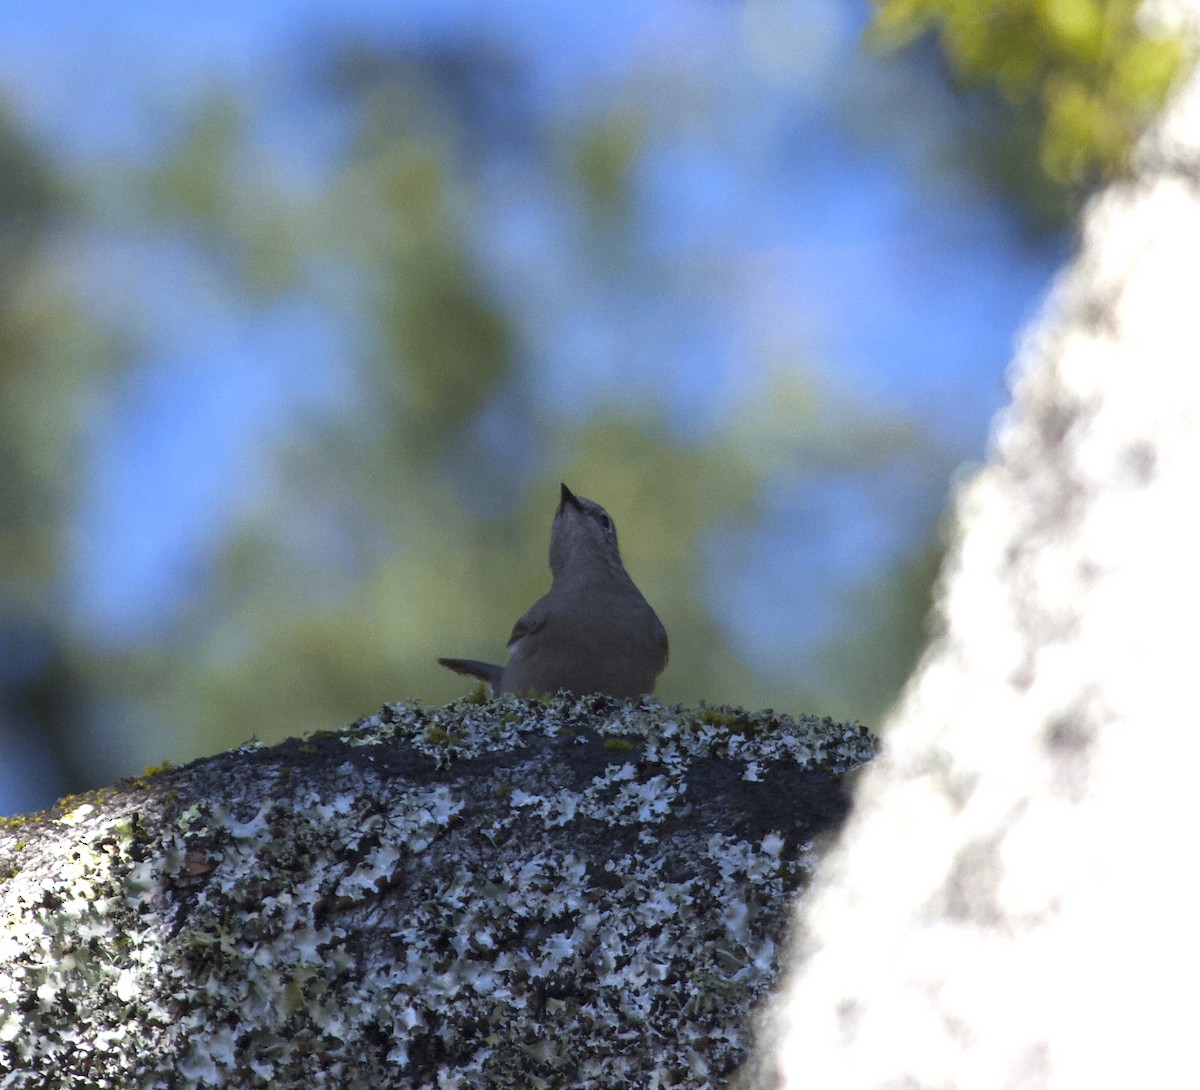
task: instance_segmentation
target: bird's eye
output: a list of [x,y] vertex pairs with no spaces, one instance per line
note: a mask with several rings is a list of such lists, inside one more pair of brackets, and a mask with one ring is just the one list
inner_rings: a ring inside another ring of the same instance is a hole
[[599,514],[598,519],[601,526],[606,530],[611,529],[612,525],[611,520],[607,514]]

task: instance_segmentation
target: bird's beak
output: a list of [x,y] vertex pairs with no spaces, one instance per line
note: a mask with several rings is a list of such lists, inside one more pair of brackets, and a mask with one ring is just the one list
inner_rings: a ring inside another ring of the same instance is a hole
[[557,510],[561,513],[565,506],[568,504],[577,508],[580,506],[577,498],[564,483],[560,483],[561,492],[560,493],[560,502]]

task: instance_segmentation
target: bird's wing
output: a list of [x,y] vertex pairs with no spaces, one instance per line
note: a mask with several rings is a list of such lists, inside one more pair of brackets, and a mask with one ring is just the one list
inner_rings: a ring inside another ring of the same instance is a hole
[[662,665],[659,670],[664,669],[669,660],[669,644],[667,632],[660,620],[655,613],[654,617],[657,630],[657,640],[661,650],[662,660]]
[[537,601],[525,614],[518,619],[514,625],[506,647],[511,655],[515,653],[519,644],[526,638],[538,632],[545,627],[549,616],[549,612],[545,604],[545,597]]

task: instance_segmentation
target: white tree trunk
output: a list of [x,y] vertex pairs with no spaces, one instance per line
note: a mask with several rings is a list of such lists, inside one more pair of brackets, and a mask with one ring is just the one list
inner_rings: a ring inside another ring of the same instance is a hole
[[[1200,79],[1194,72],[1140,148],[1133,177],[1109,188],[1087,207],[1080,249],[1019,352],[1013,405],[998,423],[991,459],[957,498],[957,530],[938,605],[944,631],[922,663],[884,736],[886,753],[860,780],[856,812],[803,914],[794,970],[765,1040],[788,1088],[1196,1086],[1195,981],[1200,972],[1194,847],[1200,718],[1197,695],[1200,537]],[[1200,5],[1191,0],[1170,9],[1196,30]]]

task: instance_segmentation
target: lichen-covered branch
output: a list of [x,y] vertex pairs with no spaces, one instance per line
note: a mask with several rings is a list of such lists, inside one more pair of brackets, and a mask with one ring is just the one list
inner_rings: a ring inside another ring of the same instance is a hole
[[0,831],[0,1066],[5,1088],[56,1086],[198,1086],[527,1087],[720,1086],[746,1057],[752,1007],[773,983],[792,894],[807,880],[815,836],[838,825],[846,810],[838,776],[871,757],[876,742],[862,727],[756,713],[623,705],[603,698],[537,703],[508,698],[436,709],[394,704],[349,729],[269,748],[249,747],[68,801],[53,811],[10,822]]

